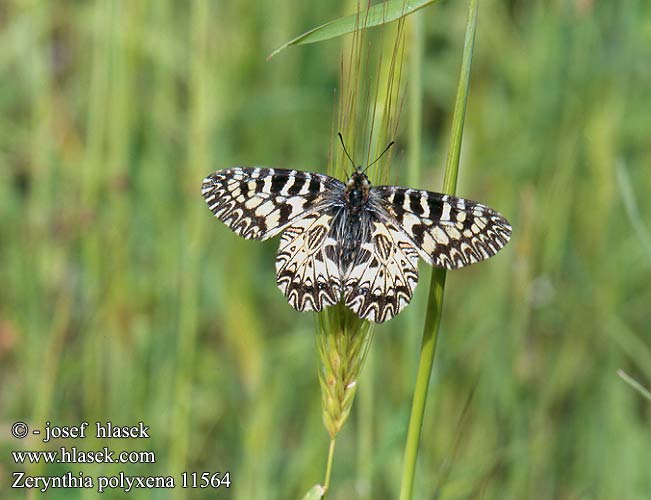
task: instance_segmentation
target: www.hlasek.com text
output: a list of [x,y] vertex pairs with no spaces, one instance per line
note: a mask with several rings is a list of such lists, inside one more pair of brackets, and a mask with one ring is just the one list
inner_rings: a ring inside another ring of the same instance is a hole
[[107,447],[104,447],[100,450],[81,450],[74,446],[69,448],[63,447],[57,450],[39,450],[25,451],[17,450],[11,451],[12,459],[17,464],[54,463],[122,463],[127,464],[150,463],[157,463],[154,451],[145,451],[141,450],[133,451],[122,451],[118,452]]

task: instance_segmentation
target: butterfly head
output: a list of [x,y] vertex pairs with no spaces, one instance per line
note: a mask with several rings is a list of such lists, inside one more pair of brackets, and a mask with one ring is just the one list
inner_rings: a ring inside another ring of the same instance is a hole
[[344,196],[346,202],[351,209],[357,209],[364,205],[368,200],[370,188],[370,183],[365,173],[366,170],[379,161],[382,156],[390,149],[394,142],[389,143],[383,152],[372,162],[365,167],[355,166],[354,161],[348,152],[344,143],[342,134],[340,132],[338,135],[344,151],[346,155],[355,169],[347,181]]
[[344,194],[345,199],[351,208],[357,208],[363,205],[367,201],[371,185],[367,177],[361,167],[357,167],[346,183]]

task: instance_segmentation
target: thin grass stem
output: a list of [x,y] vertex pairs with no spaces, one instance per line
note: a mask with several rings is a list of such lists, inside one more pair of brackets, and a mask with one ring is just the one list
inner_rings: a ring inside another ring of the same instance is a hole
[[415,13],[410,20],[410,35],[409,74],[408,105],[409,113],[408,130],[409,152],[408,159],[407,180],[408,186],[416,186],[420,182],[422,134],[422,103],[423,93],[422,74],[424,38],[423,31],[423,13]]
[[336,438],[331,438],[328,453],[324,483],[323,488],[324,486],[324,498],[326,494],[327,494],[330,482],[332,468],[335,448]]
[[620,369],[617,373],[619,377],[637,391],[644,397],[650,401],[651,401],[651,392],[645,388],[642,384]]

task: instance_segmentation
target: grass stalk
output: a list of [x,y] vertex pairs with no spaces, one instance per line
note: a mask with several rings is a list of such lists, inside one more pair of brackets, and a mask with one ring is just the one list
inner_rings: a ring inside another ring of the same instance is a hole
[[409,62],[408,66],[409,72],[408,109],[409,113],[408,124],[408,135],[409,147],[407,177],[407,185],[412,186],[417,186],[420,180],[420,173],[422,161],[421,155],[422,139],[422,103],[423,95],[422,72],[424,53],[423,12],[413,14],[410,19],[409,56]]
[[[418,450],[429,383],[435,355],[442,310],[446,273],[444,269],[435,268],[432,274],[425,322],[411,412],[404,455],[400,500],[412,499]],[[463,128],[469,83],[470,71],[476,28],[478,0],[470,0],[462,61],[453,116],[452,127],[443,188],[444,193],[454,194],[456,190]]]
[[324,490],[324,497],[326,493],[327,494],[330,482],[333,461],[334,457],[334,453],[336,441],[336,438],[331,438],[329,447],[327,460],[325,477],[323,486]]
[[633,378],[624,371],[620,369],[617,373],[619,377],[623,380],[649,401],[651,401],[651,392],[647,389],[639,382]]

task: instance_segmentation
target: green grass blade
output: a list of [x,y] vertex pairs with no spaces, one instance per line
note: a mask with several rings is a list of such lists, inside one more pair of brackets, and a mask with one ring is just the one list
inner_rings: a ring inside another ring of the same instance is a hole
[[[446,273],[444,269],[435,268],[432,275],[423,337],[406,443],[403,464],[403,471],[400,496],[400,500],[407,500],[412,498],[418,448],[430,377],[435,354],[442,309]],[[462,62],[454,110],[451,135],[443,189],[445,193],[454,194],[456,190],[463,126],[468,92],[470,72],[476,28],[478,0],[470,0]]]
[[327,40],[352,33],[361,27],[368,28],[383,25],[397,20],[441,0],[391,0],[374,6],[362,13],[357,13],[334,20],[312,29],[298,36],[275,49],[266,59],[270,59],[290,46],[314,43]]

